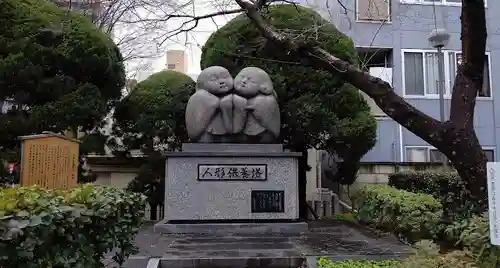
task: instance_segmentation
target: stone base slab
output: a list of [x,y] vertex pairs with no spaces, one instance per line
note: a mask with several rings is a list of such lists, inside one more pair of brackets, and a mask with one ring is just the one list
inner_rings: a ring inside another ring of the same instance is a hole
[[[164,258],[160,259],[158,264],[155,268],[204,268],[208,267],[227,268],[246,268],[250,267],[273,268],[281,268],[300,267],[306,263],[306,259],[301,257],[283,257],[279,258],[277,257],[269,258],[263,257],[241,258],[235,258],[213,257],[215,258],[195,259],[168,259]],[[315,259],[311,259],[314,263],[307,262],[307,267],[315,267]]]
[[300,234],[308,231],[308,224],[305,222],[263,222],[241,223],[240,222],[234,223],[200,223],[196,222],[190,223],[183,223],[171,222],[167,220],[163,220],[154,225],[154,232],[158,233],[173,234],[215,234],[219,235],[238,234]]

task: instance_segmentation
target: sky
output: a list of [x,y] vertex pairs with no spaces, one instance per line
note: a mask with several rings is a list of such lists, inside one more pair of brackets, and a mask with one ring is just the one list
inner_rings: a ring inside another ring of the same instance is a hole
[[[156,57],[145,59],[141,59],[139,63],[135,61],[131,61],[127,62],[127,68],[129,73],[141,66],[140,70],[134,78],[140,81],[146,78],[151,74],[165,69],[166,59],[166,51],[172,49],[178,49],[185,50],[188,55],[188,69],[187,74],[200,74],[200,65],[201,49],[203,45],[212,33],[225,24],[235,16],[218,16],[211,19],[207,19],[201,20],[196,28],[186,33],[181,33],[168,39],[163,46],[159,49],[159,53]],[[183,9],[184,14],[194,15],[198,16],[208,14],[222,10],[226,10],[230,8],[227,3],[221,2],[224,1],[234,3],[234,1],[228,0],[194,0],[191,5]],[[171,31],[177,28],[188,19],[170,19],[167,24],[167,28],[160,30],[164,32]],[[115,34],[118,38],[125,31],[118,29]],[[158,17],[158,14],[152,14],[147,17]],[[145,69],[144,65],[149,65]]]
[[[204,43],[205,43],[212,33],[232,19],[235,16],[218,16],[211,19],[205,19],[201,21],[198,26],[187,35],[185,34],[181,34],[171,39],[166,49],[185,49],[188,53],[189,56],[188,61],[188,73],[200,73],[200,65],[201,49]],[[208,14],[222,10],[228,9],[227,5],[223,6],[217,3],[219,1],[195,0],[194,10],[194,14],[198,16]],[[162,61],[156,63],[154,68],[163,68],[166,58],[162,58]],[[180,20],[175,22],[176,26],[172,27],[178,27],[182,21]]]

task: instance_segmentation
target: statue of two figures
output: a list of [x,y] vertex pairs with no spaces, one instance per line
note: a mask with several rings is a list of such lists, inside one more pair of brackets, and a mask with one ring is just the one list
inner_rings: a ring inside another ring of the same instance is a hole
[[197,79],[196,91],[189,99],[186,111],[186,124],[188,135],[193,142],[206,143],[272,143],[276,141],[279,135],[281,125],[279,108],[276,93],[269,75],[262,69],[255,67],[247,67],[240,71],[234,79],[226,68],[218,66],[211,66],[202,71]]

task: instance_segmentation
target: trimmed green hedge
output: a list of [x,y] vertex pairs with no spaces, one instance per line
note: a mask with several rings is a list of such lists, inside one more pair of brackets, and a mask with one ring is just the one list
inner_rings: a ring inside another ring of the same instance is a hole
[[68,191],[55,190],[51,191],[35,187],[20,187],[0,189],[0,267],[17,268],[64,267],[92,268],[102,267],[102,258],[113,249],[119,249],[114,258],[118,262],[125,260],[129,255],[135,252],[134,239],[143,220],[145,204],[143,195],[128,192],[110,187],[97,187],[90,185],[83,185]]
[[372,226],[378,229],[384,230],[403,235],[411,242],[434,237],[443,213],[441,204],[436,199],[429,195],[423,194],[418,194],[396,189],[387,185],[364,185],[358,189],[353,201],[358,209],[358,218],[359,222]]
[[379,267],[388,268],[395,268],[400,267],[400,261],[394,260],[379,260],[375,261],[363,260],[349,260],[334,262],[326,258],[320,257],[317,264],[318,268],[381,268]]
[[404,190],[416,193],[422,193],[431,195],[440,201],[444,210],[443,219],[447,222],[469,218],[475,213],[474,205],[469,201],[471,193],[466,187],[464,183],[456,172],[436,172],[415,171],[411,172],[400,172],[389,175],[389,185],[398,189]]
[[[134,90],[116,105],[114,115],[115,122],[113,134],[118,137],[123,141],[123,149],[131,150],[138,149],[143,150],[150,147],[151,140],[156,137],[168,144],[170,150],[180,149],[182,143],[188,140],[187,132],[185,126],[185,109],[188,101],[191,94],[195,92],[195,83],[188,75],[172,70],[165,70],[153,74],[143,81],[137,84]],[[146,154],[150,153],[142,151]]]

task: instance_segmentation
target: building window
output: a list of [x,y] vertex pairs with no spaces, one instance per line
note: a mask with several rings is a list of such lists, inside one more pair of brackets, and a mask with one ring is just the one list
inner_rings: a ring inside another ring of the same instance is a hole
[[437,94],[437,82],[437,60],[436,53],[430,52],[404,52],[404,63],[405,91],[406,95],[413,95],[420,96],[433,95]]
[[356,0],[356,19],[359,21],[374,21],[385,22],[390,21],[391,13],[390,0]]
[[424,147],[414,147],[408,148],[407,146],[406,151],[406,162],[428,162],[429,160],[429,155],[428,148]]
[[486,156],[488,160],[488,162],[494,162],[495,160],[495,154],[493,149],[485,149],[483,150],[486,155]]
[[171,70],[176,68],[176,64],[167,64],[167,69]]
[[406,147],[406,161],[409,162],[432,162],[437,163],[442,162],[442,154],[437,150],[431,147],[427,146],[409,146],[411,147]]
[[[489,55],[486,55],[484,64],[483,79],[483,84],[482,88],[478,91],[478,97],[491,97],[490,76]],[[462,63],[462,54],[458,52],[449,52],[449,65],[450,77],[453,79],[450,79],[450,93],[452,90],[454,82],[454,78],[456,75],[458,68]]]
[[[438,53],[434,51],[424,51],[408,50],[403,52],[403,68],[404,94],[407,96],[419,96],[424,97],[437,98],[439,93],[438,88],[439,77],[438,66]],[[446,82],[444,88],[444,93],[446,97],[450,97],[454,81],[458,68],[462,62],[461,53],[453,51],[444,51],[444,63],[445,75],[444,79]],[[487,54],[485,59],[484,78],[483,88],[478,92],[478,97],[491,97],[491,83],[489,59],[489,54]]]
[[[406,149],[406,162],[422,162],[441,163],[443,158],[442,157],[442,153],[436,149],[430,146],[408,146],[404,149]],[[494,149],[483,149],[489,162],[493,162],[495,160]]]

